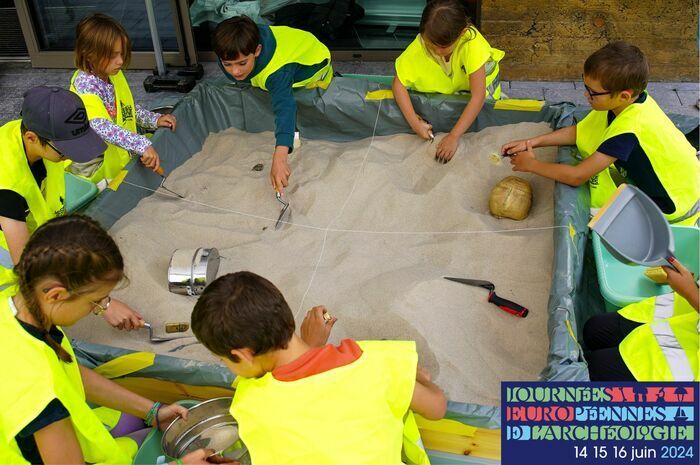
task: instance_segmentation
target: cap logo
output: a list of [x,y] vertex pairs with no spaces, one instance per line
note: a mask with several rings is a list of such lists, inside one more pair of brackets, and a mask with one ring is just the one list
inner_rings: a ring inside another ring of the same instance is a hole
[[71,131],[71,133],[73,136],[77,136],[89,130],[89,124],[84,124],[84,125],[78,128]]
[[86,110],[83,108],[79,108],[74,111],[65,121],[65,123],[72,124],[83,124],[86,122],[87,118]]

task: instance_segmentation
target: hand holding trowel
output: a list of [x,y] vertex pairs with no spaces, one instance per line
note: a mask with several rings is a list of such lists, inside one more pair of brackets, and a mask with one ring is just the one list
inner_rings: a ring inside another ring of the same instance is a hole
[[487,301],[497,306],[507,312],[519,317],[524,318],[528,315],[529,311],[528,309],[516,303],[498,296],[495,292],[495,285],[489,281],[449,277],[444,277],[445,279],[467,285],[481,287],[487,289],[489,293]]

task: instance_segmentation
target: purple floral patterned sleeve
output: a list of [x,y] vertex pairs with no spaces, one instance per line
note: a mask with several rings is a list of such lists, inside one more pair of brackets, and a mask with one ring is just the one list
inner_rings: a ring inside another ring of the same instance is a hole
[[158,113],[152,112],[141,106],[136,103],[137,125],[143,128],[148,129],[157,129],[157,122],[158,118],[163,115]]
[[150,140],[144,136],[132,132],[127,129],[121,127],[109,120],[102,118],[95,118],[90,121],[90,125],[105,142],[118,146],[128,151],[141,155],[151,146]]
[[[137,134],[119,126],[112,121],[104,118],[95,118],[90,121],[91,126],[105,142],[112,144],[134,153],[141,155],[151,146],[150,140],[144,136]],[[95,94],[102,100],[111,118],[116,118],[115,94],[113,86],[96,76],[80,71],[73,82],[78,94]],[[148,129],[152,129],[156,127],[157,118],[161,115],[149,111],[137,105],[137,124]]]

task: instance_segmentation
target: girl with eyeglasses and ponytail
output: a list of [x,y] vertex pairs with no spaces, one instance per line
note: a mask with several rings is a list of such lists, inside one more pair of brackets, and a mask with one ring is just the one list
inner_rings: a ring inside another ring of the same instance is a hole
[[[15,268],[19,284],[16,294],[0,298],[0,359],[3,369],[0,391],[2,417],[0,421],[0,463],[56,464],[60,463],[131,464],[140,443],[145,437],[144,427],[165,427],[178,416],[187,417],[187,409],[177,404],[162,405],[130,391],[79,364],[69,341],[61,327],[70,326],[81,319],[102,312],[114,287],[125,281],[123,258],[115,242],[95,221],[83,216],[68,216],[52,219],[36,230],[27,243]],[[110,432],[86,402],[122,411],[119,422]],[[170,463],[205,464],[214,450],[200,449]]]

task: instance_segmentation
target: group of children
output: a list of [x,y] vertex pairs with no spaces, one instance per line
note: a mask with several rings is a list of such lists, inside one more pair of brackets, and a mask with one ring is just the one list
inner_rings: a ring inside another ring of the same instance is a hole
[[[122,257],[113,239],[93,221],[81,216],[63,216],[65,169],[98,183],[117,177],[132,156],[138,156],[146,167],[158,171],[161,159],[148,138],[137,133],[136,129],[177,128],[175,116],[155,114],[135,104],[122,70],[129,62],[130,46],[125,29],[113,19],[99,14],[83,19],[77,27],[76,70],[68,89],[41,86],[26,92],[20,119],[0,127],[0,293],[1,358],[14,380],[3,383],[0,457],[4,463],[129,463],[144,424],[159,427],[187,411],[178,405],[165,406],[128,391],[79,365],[61,328],[91,314],[103,315],[116,327],[131,329],[143,326],[142,316],[108,294],[125,279]],[[433,420],[445,415],[447,398],[418,364],[415,342],[343,340],[339,346],[325,344],[335,321],[322,306],[310,310],[297,335],[293,315],[281,292],[265,278],[246,272],[224,275],[208,286],[192,311],[192,329],[199,340],[240,378],[231,410],[254,463],[425,463],[411,410]],[[700,168],[694,149],[647,92],[648,65],[639,48],[618,41],[595,52],[584,64],[583,79],[593,111],[576,125],[525,140],[509,142],[501,149],[516,171],[528,171],[574,186],[589,181],[592,208],[601,207],[622,178],[639,186],[675,224],[694,224],[700,214]],[[487,99],[500,99],[499,62],[505,53],[492,47],[470,23],[459,0],[429,1],[420,20],[420,33],[397,60],[392,92],[408,125],[421,139],[434,139],[431,124],[414,110],[409,91],[446,94],[469,93],[471,98],[453,128],[437,142],[434,156],[445,163],[453,159],[463,134],[470,128]],[[333,76],[329,49],[308,32],[285,27],[259,25],[244,16],[220,22],[213,35],[213,46],[225,75],[236,82],[245,82],[270,92],[275,116],[275,145],[270,174],[271,185],[280,195],[288,185],[296,122],[295,88],[329,83]],[[537,161],[532,149],[550,145],[576,145],[584,160],[575,166]],[[124,412],[118,426],[108,432],[85,400]],[[201,449],[171,463],[212,463],[211,451]]]

